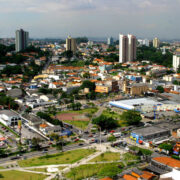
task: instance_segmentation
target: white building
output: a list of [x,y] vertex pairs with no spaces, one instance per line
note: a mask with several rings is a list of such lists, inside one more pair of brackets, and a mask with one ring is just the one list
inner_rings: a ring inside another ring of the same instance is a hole
[[173,68],[176,72],[177,71],[180,65],[180,54],[175,54],[177,55],[173,55]]
[[130,62],[136,59],[136,37],[130,34],[127,35],[127,36],[120,34],[119,37],[119,62],[122,63],[127,62],[131,61]]
[[14,112],[9,110],[1,110],[0,113],[0,122],[7,126],[17,126],[18,124],[18,120],[21,120],[20,116]]

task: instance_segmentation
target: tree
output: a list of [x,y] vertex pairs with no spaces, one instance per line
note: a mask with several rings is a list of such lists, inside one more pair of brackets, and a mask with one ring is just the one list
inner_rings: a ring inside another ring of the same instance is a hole
[[112,129],[118,127],[118,122],[114,119],[112,117],[108,117],[104,115],[100,115],[99,117],[93,119],[92,122],[92,123],[100,126],[102,130],[108,129],[106,130]]
[[39,146],[40,140],[41,139],[33,137],[32,141],[32,145],[34,149],[39,150],[40,148],[40,144]]
[[112,136],[108,137],[108,141],[112,142],[116,141],[116,137],[114,135],[110,135]]
[[73,52],[70,50],[68,50],[64,52],[61,54],[64,58],[65,57],[69,59],[73,57]]
[[130,110],[128,111],[124,111],[121,116],[121,120],[125,121],[128,125],[135,125],[139,124],[142,119],[142,118],[139,112],[138,112],[134,110]]
[[169,143],[163,143],[158,146],[160,147],[158,148],[163,149],[167,151],[172,152],[173,148],[173,145]]
[[161,86],[157,86],[156,91],[157,89],[160,93],[164,93],[164,88]]
[[95,83],[88,80],[87,80],[83,81],[83,82],[81,86],[81,89],[88,88],[89,88],[90,91],[94,91],[95,89]]

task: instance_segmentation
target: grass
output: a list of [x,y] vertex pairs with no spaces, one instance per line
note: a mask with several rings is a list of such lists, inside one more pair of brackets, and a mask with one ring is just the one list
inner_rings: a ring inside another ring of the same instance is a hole
[[100,155],[89,161],[89,162],[93,162],[108,161],[116,161],[120,160],[120,153],[108,152],[104,152],[106,153],[103,153]]
[[47,176],[45,175],[32,173],[26,172],[24,172],[12,170],[13,171],[6,171],[0,172],[0,179],[9,180],[42,180],[46,178]]
[[72,125],[76,127],[84,130],[85,129],[86,129],[89,123],[89,121],[73,121],[65,120],[67,121],[63,121],[65,122]]
[[86,157],[95,152],[95,150],[93,149],[87,150],[89,149],[80,149],[71,151],[63,152],[57,154],[47,155],[39,157],[31,158],[26,160],[22,160],[18,161],[19,166],[24,167],[38,166],[45,165],[59,164],[63,164],[74,163]]
[[73,113],[82,114],[87,113],[91,115],[92,115],[98,111],[98,108],[94,107],[95,108],[90,108],[76,111],[71,111],[73,110],[69,111],[64,111],[58,112],[58,114],[69,113]]
[[60,170],[62,170],[67,167],[65,166],[59,166],[58,169]]
[[0,169],[6,169],[4,167],[0,166]]
[[137,160],[138,162],[139,158],[139,157],[130,153],[127,153],[123,154],[123,160],[127,162],[133,160]]
[[99,178],[108,177],[112,177],[117,174],[122,172],[123,167],[124,167],[122,163],[107,163],[105,164],[97,164],[81,165],[78,167],[71,169],[71,171],[66,174],[65,173],[65,177],[70,179],[79,180],[94,176],[98,177]]

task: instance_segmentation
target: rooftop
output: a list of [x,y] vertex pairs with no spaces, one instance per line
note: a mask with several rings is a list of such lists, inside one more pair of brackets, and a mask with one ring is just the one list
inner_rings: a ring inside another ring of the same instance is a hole
[[152,159],[162,164],[175,168],[180,168],[180,161],[169,157],[156,157]]

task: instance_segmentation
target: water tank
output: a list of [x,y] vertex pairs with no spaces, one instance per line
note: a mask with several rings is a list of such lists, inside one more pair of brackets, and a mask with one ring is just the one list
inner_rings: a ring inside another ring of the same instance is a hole
[[177,131],[177,135],[180,139],[180,129],[178,129]]

